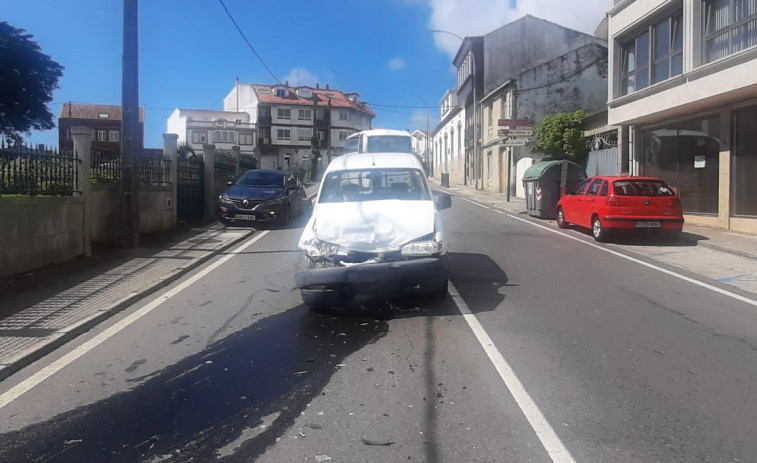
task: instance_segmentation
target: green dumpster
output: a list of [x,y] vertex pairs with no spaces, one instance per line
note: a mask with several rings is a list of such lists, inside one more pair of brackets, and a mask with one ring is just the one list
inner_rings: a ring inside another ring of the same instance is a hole
[[526,207],[528,215],[536,217],[551,219],[556,217],[556,205],[565,189],[574,187],[587,177],[585,169],[578,164],[567,160],[539,161],[527,169],[522,179],[526,193]]

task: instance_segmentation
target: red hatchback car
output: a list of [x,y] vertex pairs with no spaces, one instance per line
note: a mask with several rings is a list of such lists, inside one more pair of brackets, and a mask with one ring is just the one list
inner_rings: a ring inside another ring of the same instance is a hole
[[680,200],[673,190],[660,179],[651,177],[611,177],[592,177],[585,180],[576,187],[571,194],[567,194],[558,201],[557,221],[559,228],[567,228],[572,224],[591,229],[594,239],[598,241],[605,241],[610,230],[655,230],[675,235],[682,230],[684,220]]

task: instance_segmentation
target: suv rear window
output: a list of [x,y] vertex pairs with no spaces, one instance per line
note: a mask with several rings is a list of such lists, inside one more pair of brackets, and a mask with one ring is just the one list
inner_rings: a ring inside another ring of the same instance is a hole
[[391,135],[375,135],[373,136],[368,136],[367,147],[365,151],[371,153],[390,152],[413,153],[411,136]]
[[362,170],[336,171],[328,174],[323,184],[320,202],[355,202],[392,199],[409,200],[431,200],[422,172],[414,169],[366,169]]
[[614,181],[614,194],[620,196],[673,196],[674,192],[662,181],[646,180],[636,180],[630,181],[628,180]]

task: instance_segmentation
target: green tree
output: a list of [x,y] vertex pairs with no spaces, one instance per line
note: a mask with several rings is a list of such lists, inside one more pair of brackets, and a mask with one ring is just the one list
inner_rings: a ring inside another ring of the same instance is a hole
[[586,115],[582,108],[572,113],[561,113],[544,117],[537,125],[537,141],[533,150],[547,155],[556,160],[567,159],[574,161],[580,161],[589,151],[587,143],[582,134],[582,122]]
[[46,106],[52,101],[52,92],[58,88],[58,82],[64,68],[41,51],[39,46],[25,30],[12,27],[6,22],[0,22],[0,85],[0,136],[18,143],[24,134],[29,134],[31,130],[48,130],[55,127],[55,117]]

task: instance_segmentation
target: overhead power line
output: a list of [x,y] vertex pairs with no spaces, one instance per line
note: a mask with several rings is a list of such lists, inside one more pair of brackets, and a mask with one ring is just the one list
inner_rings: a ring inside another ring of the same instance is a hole
[[223,0],[218,0],[221,5],[237,30],[260,62],[270,74],[274,79],[274,80],[280,84],[283,84],[268,66],[259,54],[255,49],[246,36],[237,23],[235,19],[226,6]]

